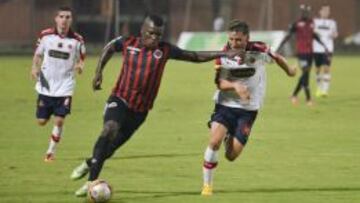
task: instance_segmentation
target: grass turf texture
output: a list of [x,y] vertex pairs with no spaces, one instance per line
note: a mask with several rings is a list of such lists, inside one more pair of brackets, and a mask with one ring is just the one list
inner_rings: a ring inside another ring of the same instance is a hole
[[[225,160],[221,149],[220,162],[215,175],[215,194],[211,197],[201,197],[203,153],[208,141],[208,131],[206,123],[213,109],[212,95],[214,90],[212,63],[195,64],[171,61],[167,64],[158,98],[145,123],[129,142],[118,151],[114,157],[107,162],[101,176],[111,184],[114,190],[112,202],[128,203],[143,202],[207,202],[275,202],[360,202],[360,130],[359,126],[360,100],[359,87],[360,59],[355,57],[334,57],[330,98],[315,99],[316,105],[311,109],[305,105],[302,92],[301,103],[297,108],[292,106],[288,98],[298,78],[289,78],[278,68],[273,65],[268,66],[268,85],[265,105],[259,115],[252,132],[250,140],[244,152],[236,161],[231,163]],[[53,123],[43,128],[36,126],[34,115],[36,96],[33,82],[29,80],[31,57],[0,57],[0,96],[0,202],[84,202],[74,196],[74,192],[84,181],[74,182],[68,179],[72,169],[91,153],[93,145],[101,129],[104,103],[108,96],[118,74],[121,60],[115,57],[109,63],[105,71],[103,90],[95,93],[91,89],[91,82],[97,58],[88,57],[84,74],[79,77],[73,101],[72,115],[66,119],[64,135],[56,155],[56,162],[49,164],[43,161]],[[312,72],[312,92],[315,92],[314,72]]]

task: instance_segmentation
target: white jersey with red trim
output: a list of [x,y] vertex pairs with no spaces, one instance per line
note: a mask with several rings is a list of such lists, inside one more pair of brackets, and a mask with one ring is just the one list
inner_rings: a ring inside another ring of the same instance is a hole
[[76,63],[80,60],[84,60],[85,56],[85,48],[83,38],[78,34],[70,30],[66,36],[60,36],[57,32],[55,28],[49,28],[41,32],[36,49],[35,54],[43,56],[43,60],[39,77],[35,87],[36,91],[40,94],[56,97],[71,96],[73,93],[75,85],[75,75],[74,68]]
[[[325,45],[331,54],[334,50],[334,39],[333,37],[334,33],[337,33],[337,25],[335,20],[331,19],[314,18],[314,23],[315,27],[314,29],[315,33],[317,33],[320,39]],[[320,43],[315,40],[313,42],[313,52],[316,53],[325,53],[325,49]]]
[[216,103],[225,106],[235,108],[239,108],[247,110],[257,110],[261,107],[265,95],[266,85],[266,77],[265,64],[271,62],[271,54],[269,49],[264,43],[258,42],[249,42],[246,50],[245,59],[242,59],[239,57],[232,58],[222,57],[216,60],[216,65],[220,66],[220,72],[218,72],[218,79],[223,79],[231,81],[235,81],[239,82],[244,85],[246,85],[250,93],[250,102],[246,102],[242,101],[234,90],[218,90],[215,92],[214,99]]

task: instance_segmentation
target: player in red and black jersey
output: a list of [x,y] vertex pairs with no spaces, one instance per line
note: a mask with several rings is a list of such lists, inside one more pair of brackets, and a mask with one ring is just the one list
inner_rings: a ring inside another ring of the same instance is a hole
[[105,46],[98,64],[93,82],[93,89],[97,90],[101,89],[102,77],[102,73],[106,64],[115,53],[121,52],[123,58],[123,62],[121,72],[107,102],[104,118],[103,129],[94,147],[92,156],[89,158],[73,171],[71,178],[75,180],[81,178],[90,172],[88,182],[76,192],[76,196],[85,196],[90,182],[96,180],[99,175],[105,160],[111,157],[114,152],[129,139],[145,120],[149,111],[152,107],[158,92],[165,65],[168,59],[172,59],[196,62],[205,62],[222,56],[233,57],[241,52],[237,51],[208,51],[198,52],[183,50],[171,44],[161,41],[164,27],[163,19],[155,15],[151,15],[146,17],[142,26],[140,37],[118,37]]
[[314,39],[320,43],[327,51],[327,48],[314,31],[314,24],[313,20],[310,15],[311,7],[307,5],[301,5],[300,7],[301,15],[300,19],[299,19],[291,25],[287,34],[282,41],[278,49],[279,51],[285,43],[290,39],[293,34],[295,34],[296,42],[296,52],[299,62],[299,64],[302,69],[302,74],[295,88],[291,98],[293,104],[298,104],[298,100],[297,96],[300,90],[304,88],[305,93],[306,97],[307,105],[312,106],[313,104],[310,93],[309,82],[309,77],[312,64],[313,54],[312,44]]

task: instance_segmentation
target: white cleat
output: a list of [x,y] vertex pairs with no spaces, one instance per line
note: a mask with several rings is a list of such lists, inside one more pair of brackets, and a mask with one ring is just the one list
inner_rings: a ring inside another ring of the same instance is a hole
[[77,180],[83,178],[89,171],[89,167],[86,162],[85,160],[83,163],[74,169],[70,177],[73,180]]
[[75,192],[75,196],[78,197],[85,197],[87,195],[90,183],[92,182],[88,181],[86,183]]

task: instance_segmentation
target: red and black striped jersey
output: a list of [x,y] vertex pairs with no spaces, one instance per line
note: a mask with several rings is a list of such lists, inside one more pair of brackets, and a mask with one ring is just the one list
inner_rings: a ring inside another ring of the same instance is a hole
[[290,30],[288,30],[292,33],[295,33],[296,37],[296,50],[297,54],[310,54],[313,52],[312,48],[312,44],[314,36],[314,23],[312,19],[299,19],[294,23],[290,26]]
[[181,53],[181,49],[175,46],[165,42],[160,42],[157,48],[153,49],[149,49],[143,46],[139,37],[129,36],[131,37],[119,37],[114,39],[115,49],[118,52],[122,52],[123,60],[121,72],[112,91],[112,95],[122,99],[126,102],[131,110],[138,112],[145,112],[151,109],[158,93],[165,65],[169,58],[177,59]]

